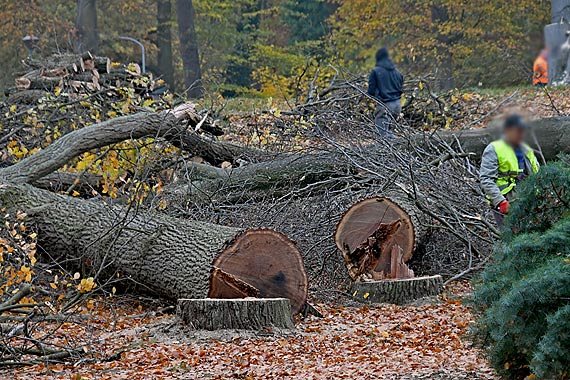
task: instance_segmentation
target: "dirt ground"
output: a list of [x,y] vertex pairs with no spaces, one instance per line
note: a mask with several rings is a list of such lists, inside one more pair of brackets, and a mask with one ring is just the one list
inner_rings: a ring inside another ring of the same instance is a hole
[[103,379],[403,379],[495,379],[494,372],[489,367],[480,350],[472,346],[468,338],[469,327],[474,318],[463,300],[470,290],[466,283],[456,283],[447,288],[442,299],[412,306],[376,305],[344,306],[337,304],[317,304],[318,309],[324,314],[323,318],[310,317],[298,322],[296,330],[251,332],[224,331],[212,333],[196,332],[182,325],[171,315],[156,316],[156,309],[145,308],[133,301],[126,304],[99,300],[86,309],[82,319],[89,322],[75,325],[71,323],[57,332],[63,339],[84,341],[84,350],[90,353],[75,363],[51,365],[42,364],[1,372],[0,379],[28,380],[41,379],[70,379],[74,380]]

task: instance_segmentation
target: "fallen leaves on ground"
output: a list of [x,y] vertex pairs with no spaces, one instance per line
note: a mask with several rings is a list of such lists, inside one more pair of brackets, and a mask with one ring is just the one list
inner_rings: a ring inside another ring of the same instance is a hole
[[496,379],[494,374],[479,351],[471,345],[466,336],[473,317],[457,296],[468,288],[464,284],[458,284],[447,290],[442,302],[420,306],[400,306],[388,305],[349,307],[318,304],[325,317],[320,319],[312,317],[300,322],[294,332],[268,332],[250,333],[224,332],[216,338],[191,331],[180,326],[172,316],[158,317],[137,307],[129,307],[120,312],[111,305],[105,304],[106,311],[98,311],[90,322],[82,326],[70,326],[57,333],[70,339],[90,339],[91,345],[85,349],[96,353],[94,358],[87,357],[83,362],[67,365],[38,365],[1,373],[0,378],[31,379],[293,379]]

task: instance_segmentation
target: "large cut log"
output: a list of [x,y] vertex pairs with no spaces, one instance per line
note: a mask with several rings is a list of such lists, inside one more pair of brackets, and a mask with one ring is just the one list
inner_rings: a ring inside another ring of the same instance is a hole
[[38,238],[41,246],[53,259],[76,268],[90,268],[91,273],[98,273],[98,282],[118,274],[142,286],[144,290],[156,295],[172,299],[187,298],[206,298],[209,294],[221,298],[244,297],[221,286],[215,270],[215,265],[249,289],[256,289],[261,296],[269,298],[290,298],[294,314],[302,309],[307,297],[307,278],[300,253],[294,244],[285,236],[277,232],[268,230],[248,230],[192,221],[181,220],[156,213],[148,212],[60,195],[26,185],[2,184],[0,188],[0,205],[9,209],[24,211],[39,230]]
[[[290,300],[294,311],[299,312],[304,305],[306,298],[307,287],[305,276],[299,273],[300,268],[305,268],[300,254],[290,254],[298,251],[294,243],[284,235],[278,234],[271,230],[256,230],[244,232],[228,244],[212,263],[215,270],[210,278],[209,298],[233,298],[247,296],[254,296],[267,298],[278,294]],[[227,281],[228,278],[235,278],[240,281]],[[241,293],[235,293],[241,288],[247,289]],[[257,294],[251,294],[252,289],[257,289]],[[222,272],[227,276],[220,276]]]
[[[559,117],[557,118],[549,118],[539,119],[531,122],[539,147],[531,137],[529,142],[532,147],[536,149],[540,148],[546,160],[555,160],[560,153],[570,153],[570,117]],[[455,145],[458,140],[464,151],[476,154],[480,156],[488,144],[501,136],[501,127],[496,125],[485,128],[460,131],[446,132],[441,133],[441,137],[448,141],[450,144]]]
[[441,276],[432,276],[430,277],[422,277],[398,280],[389,280],[366,282],[354,282],[351,289],[351,294],[358,299],[373,303],[389,303],[401,305],[409,303],[422,298],[437,296],[443,292],[443,281]]
[[[407,270],[402,266],[412,258],[419,235],[423,233],[423,229],[417,217],[418,212],[413,205],[402,196],[398,196],[394,194],[391,198],[381,197],[366,199],[353,205],[343,216],[337,226],[334,237],[336,245],[342,254],[350,276],[353,280],[366,279],[378,280],[398,276],[409,277]],[[400,205],[405,205],[406,210]],[[392,199],[398,199],[397,203]]]
[[232,300],[206,299],[179,299],[177,307],[177,314],[185,323],[198,330],[220,330],[227,329],[250,330],[261,330],[269,328],[294,329],[294,324],[289,300],[284,298],[276,299],[259,299],[248,298]]

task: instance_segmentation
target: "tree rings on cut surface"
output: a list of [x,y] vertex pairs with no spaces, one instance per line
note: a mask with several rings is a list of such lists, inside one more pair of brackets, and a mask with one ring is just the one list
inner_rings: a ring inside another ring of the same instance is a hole
[[250,297],[273,298],[286,298],[290,300],[292,312],[295,314],[300,312],[306,302],[308,289],[308,283],[307,276],[301,255],[294,242],[284,235],[273,230],[249,230],[239,235],[228,244],[213,262],[213,268],[210,280],[209,298],[217,298],[226,299]]
[[393,251],[399,249],[400,265],[411,260],[415,247],[415,235],[413,222],[409,214],[393,200],[383,197],[376,197],[363,200],[353,205],[343,216],[337,226],[335,234],[335,243],[342,253],[350,275],[353,280],[365,279],[380,280],[388,278],[394,273],[403,271],[393,271],[391,267],[393,262]]

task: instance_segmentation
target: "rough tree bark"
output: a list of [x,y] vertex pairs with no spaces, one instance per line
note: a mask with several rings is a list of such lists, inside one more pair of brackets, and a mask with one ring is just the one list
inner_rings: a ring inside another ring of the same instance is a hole
[[[560,153],[570,153],[570,117],[558,117],[539,119],[531,122],[536,139],[546,160],[555,160]],[[471,129],[462,131],[444,132],[439,135],[453,145],[459,140],[464,151],[476,154],[480,156],[488,144],[501,136],[501,126],[492,126],[491,127],[478,129]],[[533,148],[539,148],[532,137],[529,142]]]
[[203,96],[203,87],[201,81],[201,70],[198,47],[197,34],[195,28],[195,12],[192,0],[176,0],[176,8],[180,41],[180,49],[183,62],[185,86],[188,96],[195,98],[199,98]]
[[184,322],[198,330],[240,329],[245,330],[260,330],[268,328],[277,328],[290,329],[294,328],[290,304],[288,299],[249,299],[234,300],[204,299],[182,299],[178,301],[177,314]]
[[358,299],[374,303],[382,303],[405,304],[422,298],[440,295],[443,290],[443,280],[441,276],[433,276],[431,277],[422,277],[400,280],[391,280],[372,282],[356,282],[352,285],[351,292]]
[[83,53],[89,51],[95,54],[97,53],[99,44],[99,34],[97,16],[97,4],[96,0],[77,0],[77,10],[76,27],[78,35],[78,39],[76,49],[78,53]]
[[172,19],[171,0],[157,0],[157,24],[158,66],[161,75],[172,91],[175,91],[174,74],[172,48],[172,35],[171,31],[172,27]]
[[[243,296],[220,287],[216,275],[216,264],[226,275],[230,284],[243,283],[250,288],[258,289],[260,295],[267,298],[279,297],[290,298],[294,313],[299,312],[305,303],[307,294],[307,278],[299,251],[287,237],[274,231],[266,230],[247,230],[173,218],[157,213],[140,211],[134,208],[108,205],[102,202],[88,201],[56,194],[26,185],[1,184],[0,189],[0,204],[10,210],[23,210],[38,227],[38,237],[40,245],[54,259],[74,268],[89,268],[96,273],[98,282],[113,277],[117,272],[141,286],[150,293],[171,299],[186,298],[204,298],[213,292],[217,298],[239,298]],[[222,264],[228,255],[238,260],[240,265],[230,266]]]

